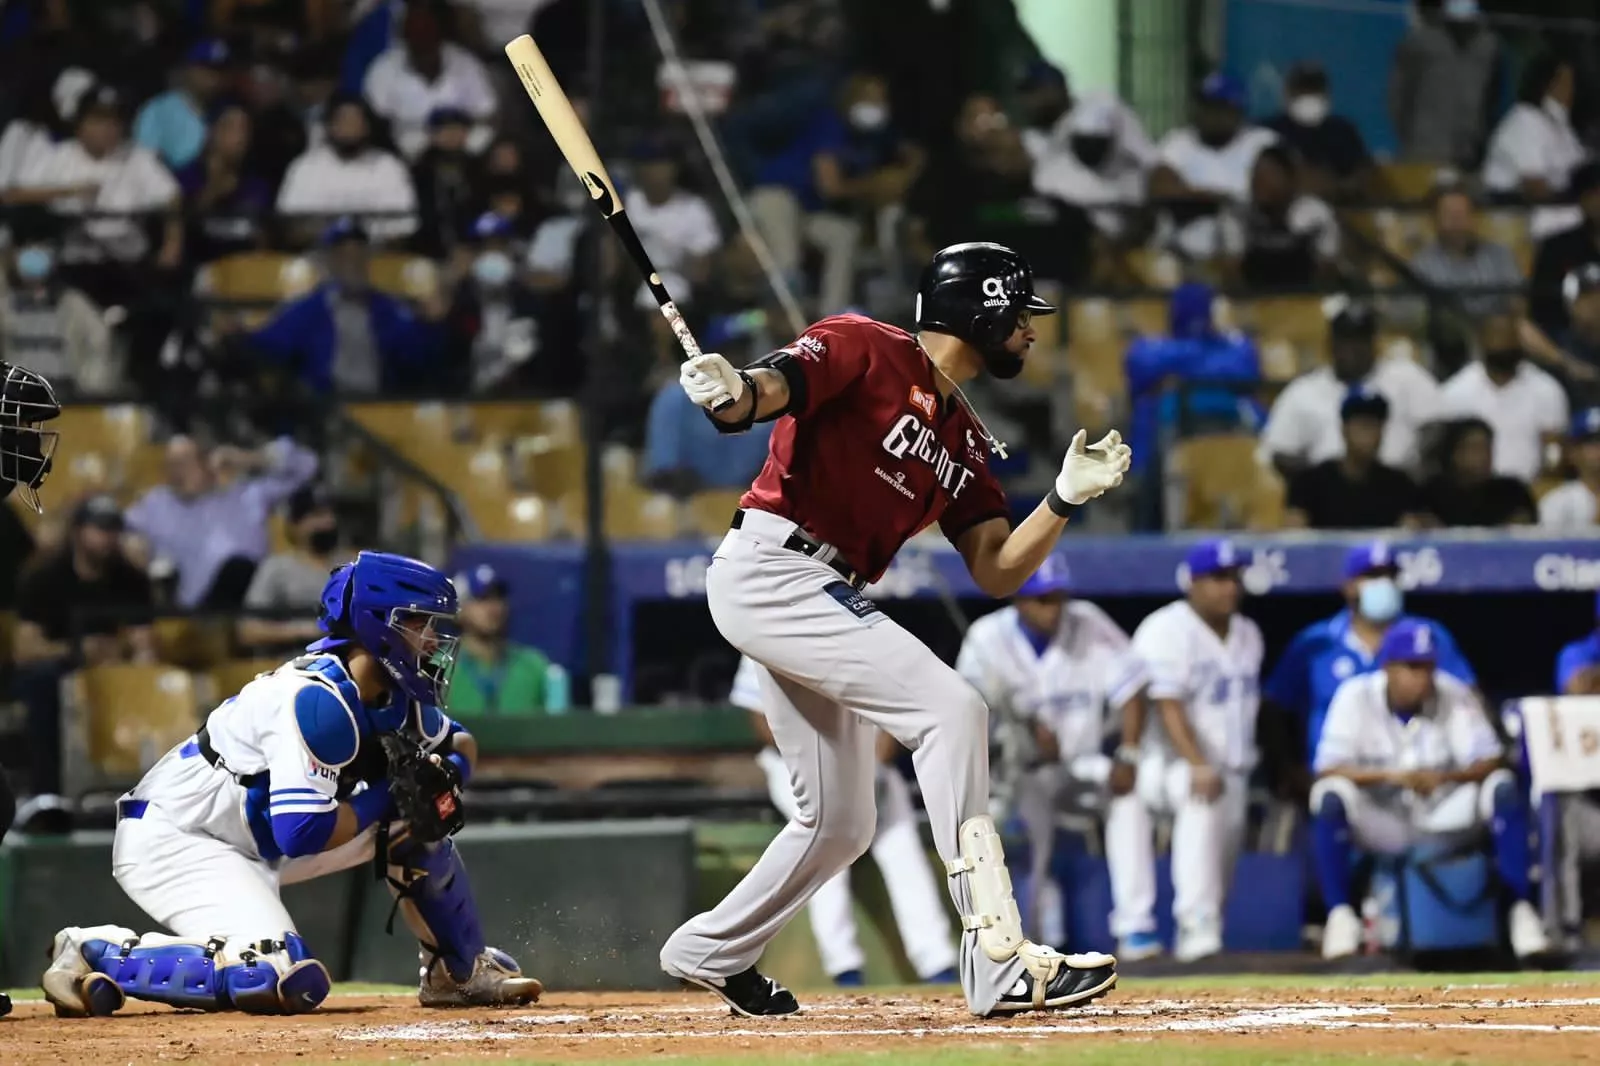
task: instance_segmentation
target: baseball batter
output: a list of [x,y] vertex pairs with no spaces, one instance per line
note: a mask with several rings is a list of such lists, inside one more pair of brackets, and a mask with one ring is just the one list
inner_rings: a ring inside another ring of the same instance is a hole
[[441,712],[453,659],[457,593],[442,573],[413,559],[364,551],[333,572],[323,592],[320,625],[326,636],[308,647],[308,654],[257,678],[213,711],[196,736],[168,752],[118,804],[112,872],[125,892],[149,916],[174,934],[137,934],[120,926],[70,927],[57,932],[42,988],[60,1016],[99,1016],[116,1012],[127,996],[189,1008],[274,1014],[313,1011],[329,993],[330,975],[297,932],[279,897],[279,886],[373,861],[381,847],[398,909],[421,943],[421,1003],[427,1007],[527,1003],[543,990],[508,955],[485,944],[464,866],[448,835],[459,827],[459,793],[477,758],[475,741]]
[[[1145,672],[1126,633],[1095,604],[1070,597],[1071,579],[1066,561],[1053,555],[1025,582],[1011,605],[975,621],[966,635],[955,667],[977,688],[995,714],[1012,717],[1030,733],[1035,755],[1016,786],[1015,809],[1027,829],[1030,845],[1031,929],[1046,943],[1065,941],[1064,899],[1061,886],[1049,876],[1058,810],[1102,814],[1109,796],[1129,794],[1134,784],[1138,742],[1143,728]],[[1118,956],[1150,957],[1154,936],[1146,943],[1123,943]],[[1109,725],[1124,738],[1115,758],[1103,754],[1102,747]]]
[[768,460],[740,507],[706,574],[708,605],[722,636],[755,661],[772,732],[792,778],[798,811],[746,877],[721,903],[675,930],[661,950],[664,971],[718,993],[738,1013],[769,1016],[798,1010],[794,996],[755,969],[763,948],[815,893],[869,847],[876,831],[874,725],[912,749],[917,776],[963,928],[960,975],[969,1007],[977,1015],[1073,1005],[1103,994],[1115,984],[1115,959],[1101,954],[1066,956],[1025,939],[989,806],[987,707],[974,688],[862,594],[909,538],[934,522],[960,552],[978,588],[993,596],[1011,596],[1050,553],[1074,508],[1121,483],[1130,453],[1114,431],[1090,448],[1082,430],[1073,438],[1048,498],[1013,530],[1004,494],[986,462],[993,439],[962,399],[958,385],[986,370],[1003,378],[1018,375],[1034,338],[1030,317],[1056,311],[1034,293],[1031,270],[1018,254],[995,244],[962,244],[939,251],[920,279],[915,334],[855,314],[824,318],[797,340],[741,372],[714,353],[684,363],[681,387],[727,433],[775,418]]
[[[877,827],[869,850],[882,875],[903,948],[915,972],[925,982],[947,984],[956,982],[955,935],[930,870],[905,777],[888,761],[899,747],[886,733],[877,733],[880,760],[876,770]],[[806,907],[824,971],[840,987],[863,985],[865,957],[859,943],[848,869],[819,887]],[[756,664],[746,656],[740,663],[729,698],[730,703],[750,711],[768,743],[757,756],[774,806],[788,819],[797,818],[799,811],[788,768],[770,738]]]
[[1339,687],[1328,709],[1314,763],[1317,778],[1311,790],[1313,856],[1321,890],[1330,910],[1324,928],[1323,955],[1331,959],[1354,955],[1361,946],[1362,922],[1351,902],[1352,855],[1355,848],[1388,855],[1403,854],[1420,840],[1471,837],[1489,827],[1498,874],[1515,899],[1509,915],[1511,945],[1519,958],[1544,953],[1549,946],[1543,924],[1531,901],[1528,811],[1514,772],[1506,765],[1502,743],[1471,686],[1440,668],[1441,642],[1432,624],[1409,618],[1394,624],[1385,634],[1379,650],[1379,671],[1355,676]]
[[[58,437],[55,431],[41,429],[43,424],[58,417],[61,409],[50,385],[41,375],[25,368],[0,361],[0,502],[15,492],[36,514],[44,511],[37,492],[48,477]],[[15,796],[4,771],[0,768],[0,841],[4,838],[16,814]],[[12,1005],[8,996],[0,991],[0,1018],[10,1013]]]
[[1154,933],[1156,890],[1149,812],[1172,814],[1171,863],[1177,935],[1173,957],[1190,962],[1222,951],[1222,906],[1246,825],[1248,777],[1256,761],[1255,726],[1263,642],[1259,626],[1239,613],[1241,553],[1229,540],[1209,540],[1194,546],[1185,559],[1186,597],[1151,613],[1136,630],[1132,645],[1149,672],[1148,698],[1154,706],[1156,726],[1146,735],[1134,795],[1114,799],[1107,816],[1106,849],[1114,902],[1113,931],[1120,937]]

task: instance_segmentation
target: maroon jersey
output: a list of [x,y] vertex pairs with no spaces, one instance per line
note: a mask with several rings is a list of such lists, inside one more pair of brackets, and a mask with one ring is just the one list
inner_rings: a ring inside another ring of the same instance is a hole
[[847,314],[824,318],[783,351],[791,355],[807,382],[802,408],[792,409],[775,423],[767,462],[740,504],[790,519],[818,540],[834,545],[846,563],[871,580],[879,579],[903,544],[935,520],[951,542],[980,522],[1009,515],[1004,494],[988,467],[988,442],[964,406],[940,398],[931,361],[909,333],[861,315]]

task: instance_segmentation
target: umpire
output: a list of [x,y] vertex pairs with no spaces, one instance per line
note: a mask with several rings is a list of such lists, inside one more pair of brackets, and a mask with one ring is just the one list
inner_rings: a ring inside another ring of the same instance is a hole
[[[48,476],[58,434],[40,427],[59,415],[61,409],[50,385],[42,376],[28,369],[0,361],[0,501],[16,492],[19,498],[37,513],[43,513],[38,491]],[[0,840],[4,837],[15,815],[15,798],[4,772],[0,769]],[[0,992],[0,1017],[10,1013],[11,1001]]]

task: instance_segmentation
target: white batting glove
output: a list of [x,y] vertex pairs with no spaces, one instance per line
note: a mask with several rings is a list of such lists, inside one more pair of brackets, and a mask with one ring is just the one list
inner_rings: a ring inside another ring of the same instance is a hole
[[727,360],[719,354],[709,353],[683,362],[680,367],[680,384],[691,401],[709,411],[727,403],[739,401],[744,393],[745,387],[739,375]]
[[1122,442],[1119,431],[1113,430],[1093,446],[1086,446],[1086,432],[1081,429],[1074,436],[1065,455],[1061,471],[1055,480],[1055,491],[1066,503],[1075,506],[1097,497],[1121,484],[1131,464],[1131,448]]

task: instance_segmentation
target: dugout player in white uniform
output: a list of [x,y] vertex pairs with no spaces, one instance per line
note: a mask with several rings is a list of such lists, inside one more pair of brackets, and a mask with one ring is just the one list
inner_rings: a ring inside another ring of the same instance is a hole
[[[42,376],[28,369],[0,361],[0,502],[14,493],[36,513],[44,512],[37,492],[49,475],[58,432],[41,428],[43,424],[58,417],[61,409],[50,385]],[[16,814],[15,797],[4,771],[0,768],[0,841],[4,838]],[[0,1018],[10,1013],[12,1005],[8,996],[0,991]]]
[[[956,939],[926,855],[907,783],[891,760],[900,747],[882,732],[877,735],[879,762],[876,772],[877,827],[869,850],[880,871],[906,956],[919,978],[929,983],[955,984]],[[836,985],[847,988],[864,985],[865,957],[858,940],[848,868],[817,889],[806,908],[823,968]],[[800,815],[788,766],[772,742],[755,661],[742,657],[728,701],[752,713],[755,726],[767,742],[756,759],[765,776],[773,805],[789,820]]]
[[1075,1005],[1103,994],[1115,984],[1115,959],[1105,954],[1066,956],[1025,939],[989,806],[988,709],[974,688],[862,594],[908,539],[935,522],[961,554],[977,586],[990,596],[1011,596],[1049,555],[1074,508],[1121,483],[1131,455],[1115,431],[1090,448],[1081,429],[1072,440],[1050,495],[1015,530],[987,454],[993,439],[960,397],[958,385],[987,370],[1003,378],[1018,375],[1035,336],[1030,316],[1055,311],[1034,293],[1031,271],[1022,257],[996,244],[962,244],[939,251],[920,279],[915,334],[850,313],[823,319],[790,345],[741,372],[715,354],[685,362],[679,383],[723,432],[743,432],[756,420],[776,420],[767,463],[745,497],[706,574],[709,610],[724,638],[756,662],[771,730],[794,782],[799,810],[742,882],[717,906],[680,926],[661,949],[664,971],[716,992],[743,1015],[787,1014],[799,1009],[793,995],[755,970],[763,949],[810,897],[869,847],[876,831],[874,725],[912,749],[922,795],[963,928],[960,975],[970,1011],[978,1015]]
[[1240,613],[1242,555],[1230,540],[1207,540],[1188,552],[1179,585],[1187,584],[1186,597],[1155,611],[1134,631],[1133,646],[1148,671],[1153,724],[1145,735],[1135,796],[1113,801],[1107,820],[1106,849],[1113,894],[1113,931],[1123,939],[1155,933],[1156,888],[1149,812],[1172,814],[1171,860],[1176,938],[1173,957],[1186,963],[1216,954],[1222,950],[1222,908],[1246,825],[1249,775],[1257,759],[1255,732],[1263,642],[1258,625]]
[[1380,670],[1351,678],[1339,687],[1328,710],[1312,766],[1317,776],[1311,792],[1313,856],[1321,890],[1330,909],[1324,929],[1323,956],[1332,959],[1353,955],[1361,948],[1362,922],[1350,900],[1353,849],[1389,855],[1403,854],[1421,839],[1473,836],[1489,828],[1498,875],[1515,899],[1509,915],[1510,941],[1518,958],[1542,954],[1550,948],[1542,922],[1531,901],[1528,810],[1514,773],[1506,764],[1503,746],[1475,692],[1465,683],[1437,668],[1440,641],[1427,621],[1407,619],[1389,628],[1379,648]]
[[[1029,834],[1032,912],[1026,925],[1045,942],[1061,944],[1066,938],[1063,889],[1050,875],[1058,810],[1102,814],[1108,797],[1130,794],[1134,785],[1138,742],[1143,728],[1145,671],[1126,633],[1097,605],[1070,597],[1071,579],[1066,560],[1052,554],[1018,592],[1011,605],[976,620],[967,631],[955,668],[980,691],[995,715],[1012,717],[1030,733],[1035,758],[1016,784],[1015,810]],[[1118,729],[1124,741],[1114,759],[1101,751],[1108,729]],[[1150,957],[1149,944],[1122,944],[1118,956]]]
[[422,944],[420,1001],[425,1007],[527,1003],[543,990],[506,953],[486,946],[465,869],[450,837],[430,840],[419,814],[396,822],[402,748],[423,749],[449,782],[427,807],[451,816],[478,754],[474,740],[441,712],[453,663],[457,593],[443,573],[418,561],[387,553],[364,552],[333,571],[323,593],[320,627],[328,635],[309,646],[307,654],[257,678],[210,713],[197,735],[168,752],[119,803],[112,872],[131,900],[170,933],[137,934],[120,926],[69,927],[56,934],[42,988],[60,1016],[101,1016],[118,1010],[127,996],[187,1008],[287,1015],[314,1010],[329,993],[330,975],[297,932],[279,897],[279,886],[372,862],[381,846],[399,911]]

